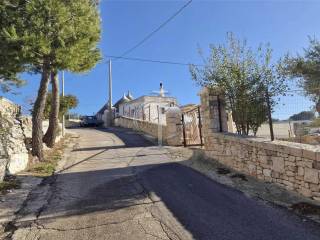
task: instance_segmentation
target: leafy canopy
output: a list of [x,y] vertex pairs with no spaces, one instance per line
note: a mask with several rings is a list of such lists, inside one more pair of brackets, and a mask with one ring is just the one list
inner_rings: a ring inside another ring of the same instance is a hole
[[274,64],[271,62],[272,50],[269,45],[264,46],[262,45],[255,50],[247,46],[247,42],[243,41],[237,40],[232,33],[227,33],[227,43],[223,45],[210,45],[210,57],[204,58],[202,52],[200,51],[205,67],[202,68],[191,65],[190,68],[192,78],[201,86],[216,88],[220,89],[226,97],[228,110],[232,111],[232,116],[239,134],[247,134],[251,131],[255,134],[262,123],[267,120],[268,110],[265,97],[267,92],[271,99],[271,106],[276,103],[271,98],[284,93],[287,88],[284,76],[280,73],[282,68],[280,64]]
[[320,43],[317,39],[313,38],[309,38],[310,44],[308,48],[304,50],[304,55],[298,55],[294,57],[287,56],[286,61],[286,66],[287,74],[293,77],[298,78],[300,86],[304,89],[306,95],[310,97],[315,103],[320,103]]
[[43,63],[46,63],[49,70],[66,70],[74,72],[84,72],[89,70],[100,60],[100,52],[96,45],[100,39],[100,19],[96,4],[91,0],[13,0],[8,5],[7,1],[0,3],[1,13],[16,11],[16,13],[8,16],[7,24],[2,28],[1,36],[3,49],[6,49],[6,56],[16,47],[13,46],[20,46],[16,50],[20,60],[18,65],[22,66],[28,70],[37,73],[42,71]]
[[4,1],[0,3],[0,62],[0,87],[3,92],[6,92],[12,90],[12,87],[18,87],[23,85],[24,81],[19,78],[19,73],[24,71],[21,52],[22,46],[22,41],[19,40],[14,27],[14,23],[18,21],[20,24],[22,20],[19,16],[19,12],[15,6],[18,2],[13,0],[11,1]]
[[295,121],[304,120],[313,120],[315,117],[315,115],[313,111],[302,111],[302,112],[295,114],[294,114],[291,116],[290,116],[289,120]]
[[[76,96],[70,94],[70,95],[63,96],[65,97],[60,96],[60,105],[59,118],[61,119],[63,115],[67,114],[69,111],[70,110],[75,108],[78,106],[79,102]],[[50,91],[47,96],[45,108],[44,113],[44,117],[45,119],[49,119],[51,110],[52,102],[52,94]]]

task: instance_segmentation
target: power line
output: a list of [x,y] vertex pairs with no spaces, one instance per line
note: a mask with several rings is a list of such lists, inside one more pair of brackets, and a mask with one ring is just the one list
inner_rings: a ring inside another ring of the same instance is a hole
[[110,55],[105,55],[106,57],[120,59],[132,61],[147,62],[153,63],[168,64],[175,65],[188,66],[192,65],[200,67],[205,67],[205,65],[195,64],[189,63],[177,62],[162,60],[144,59],[144,58],[126,57]]
[[190,0],[184,5],[170,17],[158,27],[153,31],[150,33],[140,41],[132,47],[127,50],[121,55],[117,58],[123,57],[131,52],[140,46],[150,38],[157,32],[161,29],[171,21],[183,11],[193,0]]

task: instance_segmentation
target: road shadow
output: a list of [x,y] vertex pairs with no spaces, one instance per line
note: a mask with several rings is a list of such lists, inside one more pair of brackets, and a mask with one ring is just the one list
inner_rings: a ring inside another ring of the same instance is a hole
[[116,127],[111,127],[113,128],[91,128],[93,129],[101,132],[113,134],[123,142],[124,143],[120,145],[108,146],[90,147],[80,148],[74,149],[73,152],[95,151],[101,150],[105,150],[105,151],[113,149],[130,148],[155,146],[154,144],[143,136],[129,129]]
[[111,133],[115,135],[124,142],[125,147],[140,147],[155,146],[154,143],[147,139],[142,135],[138,133],[138,132],[131,129],[124,128],[120,127],[114,127],[110,128],[97,128],[95,129],[102,132]]
[[[54,199],[41,215],[42,224],[54,223],[58,219],[98,212],[113,212],[117,210],[148,203],[148,196],[155,194],[181,225],[196,239],[208,239],[267,240],[279,240],[288,239],[292,240],[305,239],[311,240],[318,239],[320,235],[319,226],[312,223],[302,222],[300,218],[284,210],[266,205],[249,198],[240,192],[236,190],[216,182],[190,168],[177,163],[168,163],[164,164],[157,164],[83,172],[69,173],[60,173],[55,186],[61,191],[55,193]],[[68,191],[82,194],[68,198]],[[58,216],[52,217],[53,213]]]
[[[209,240],[217,239],[222,240],[281,240],[285,239],[296,240],[304,239],[313,240],[320,239],[320,230],[317,224],[309,222],[302,222],[298,216],[283,209],[272,207],[249,198],[239,191],[214,181],[198,172],[190,168],[178,163],[169,162],[160,164],[145,164],[123,167],[118,167],[109,169],[75,172],[62,172],[48,179],[44,184],[50,187],[50,195],[46,205],[39,210],[40,217],[38,221],[43,225],[54,224],[62,219],[68,222],[69,218],[81,218],[89,214],[113,212],[151,203],[150,196],[157,196],[158,201],[164,204],[171,214],[194,239]],[[114,134],[124,142],[123,146],[106,147],[87,149],[77,149],[80,151],[101,150],[101,151],[81,160],[78,164],[91,160],[98,155],[113,149],[153,146],[149,141],[129,130],[111,128],[97,130]],[[31,206],[43,196],[37,192],[31,193],[28,203]],[[145,159],[152,158],[152,153],[147,155],[134,155],[138,162],[140,158]],[[31,213],[26,210],[19,212],[23,217]]]

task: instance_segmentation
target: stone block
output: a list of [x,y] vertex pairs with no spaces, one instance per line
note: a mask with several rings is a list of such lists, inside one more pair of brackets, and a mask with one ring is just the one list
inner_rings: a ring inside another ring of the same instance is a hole
[[287,161],[291,162],[295,162],[296,161],[296,157],[294,156],[289,156],[287,160]]
[[271,175],[272,171],[269,169],[263,169],[263,175],[267,177],[271,177]]
[[297,173],[298,169],[298,166],[286,166],[286,169],[295,173]]
[[278,172],[272,171],[272,177],[275,178],[279,178],[280,177],[280,173]]
[[315,160],[314,162],[313,160],[313,165],[311,166],[315,169],[320,170],[320,161]]
[[308,159],[303,159],[303,166],[307,168],[313,168],[313,161]]
[[302,148],[298,148],[292,147],[290,149],[290,155],[298,157],[302,157],[303,153],[303,152]]
[[317,184],[319,183],[319,171],[315,169],[305,168],[304,180],[307,182]]
[[298,192],[303,195],[307,197],[312,197],[312,191],[310,189],[303,187],[301,187],[297,189]]
[[319,184],[315,184],[311,183],[309,185],[311,191],[315,192],[319,192],[320,190],[320,185]]
[[285,174],[289,177],[295,176],[295,173],[291,171],[287,171],[289,170],[285,171]]
[[248,170],[251,176],[252,175],[258,174],[257,173],[257,166],[253,164],[249,164],[248,166]]
[[286,160],[285,162],[285,166],[296,166],[295,162],[288,161]]
[[298,167],[298,174],[299,176],[303,176],[304,174],[304,168],[302,167]]
[[313,199],[320,202],[320,197],[312,197],[312,199]]
[[303,155],[301,155],[305,158],[313,160],[316,160],[316,152],[312,150],[307,149],[303,149]]
[[279,157],[272,157],[272,163],[273,161],[272,169],[277,172],[282,173],[286,170],[285,169],[284,159]]

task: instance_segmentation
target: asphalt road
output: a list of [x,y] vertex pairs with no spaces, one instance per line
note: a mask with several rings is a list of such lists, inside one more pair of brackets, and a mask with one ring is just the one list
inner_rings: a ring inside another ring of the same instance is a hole
[[44,182],[31,194],[25,207],[19,214],[12,239],[58,239],[114,239],[118,240],[127,239],[155,239],[168,239],[249,240],[299,240],[311,240],[320,239],[320,231],[319,226],[311,222],[306,222],[286,210],[270,206],[247,197],[240,192],[213,181],[199,173],[174,161],[168,152],[166,148],[158,148],[140,136],[132,132],[121,129],[100,130],[96,129],[74,129],[80,136],[71,156],[60,173]]

